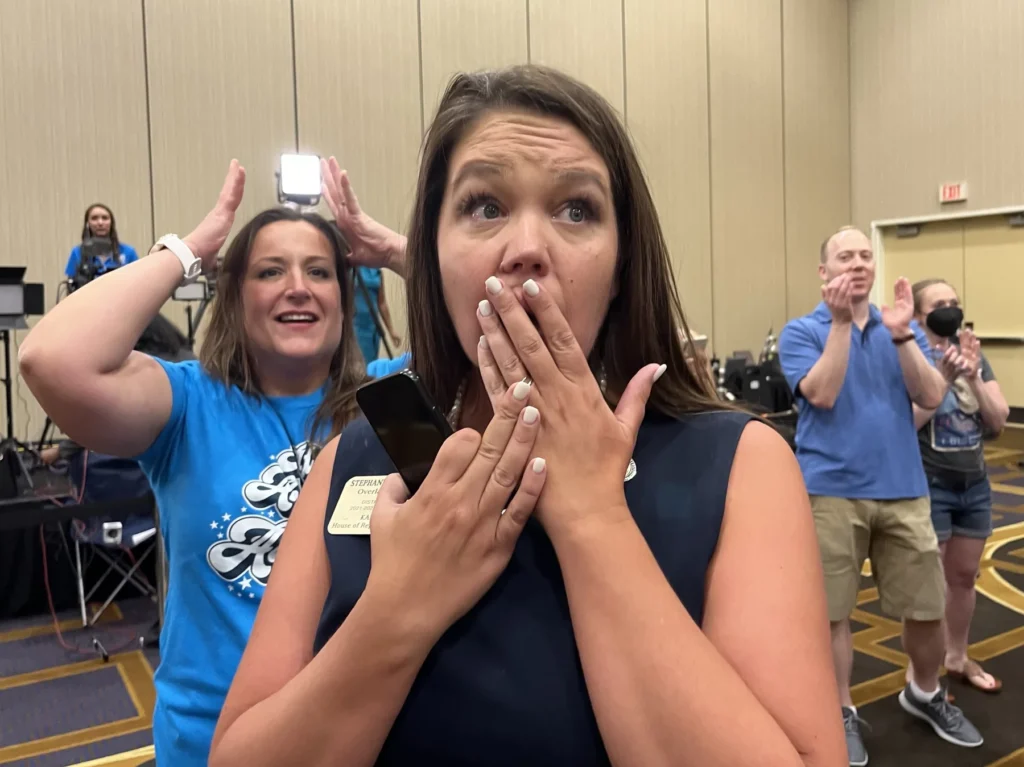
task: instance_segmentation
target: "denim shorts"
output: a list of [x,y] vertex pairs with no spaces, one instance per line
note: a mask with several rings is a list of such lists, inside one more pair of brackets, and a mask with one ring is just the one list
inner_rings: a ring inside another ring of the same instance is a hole
[[939,542],[946,542],[952,535],[986,540],[992,533],[992,501],[990,484],[987,477],[971,482],[957,482],[943,477],[929,476],[929,485],[931,504],[931,518]]

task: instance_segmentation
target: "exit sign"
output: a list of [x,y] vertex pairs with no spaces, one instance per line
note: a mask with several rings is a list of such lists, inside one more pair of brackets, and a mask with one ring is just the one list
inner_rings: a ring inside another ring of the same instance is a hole
[[968,194],[968,189],[966,180],[961,182],[942,184],[939,190],[939,200],[942,204],[955,202],[966,201]]

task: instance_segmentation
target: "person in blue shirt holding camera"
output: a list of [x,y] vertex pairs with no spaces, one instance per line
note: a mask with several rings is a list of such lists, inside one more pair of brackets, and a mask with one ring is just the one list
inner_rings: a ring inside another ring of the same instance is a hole
[[[88,207],[85,213],[81,238],[82,242],[71,250],[65,270],[67,279],[74,280],[82,267],[82,255],[84,249],[92,262],[87,264],[91,272],[89,279],[98,276],[118,267],[138,260],[138,255],[132,246],[120,242],[113,212],[105,204],[97,203]],[[90,254],[91,248],[97,251]]]

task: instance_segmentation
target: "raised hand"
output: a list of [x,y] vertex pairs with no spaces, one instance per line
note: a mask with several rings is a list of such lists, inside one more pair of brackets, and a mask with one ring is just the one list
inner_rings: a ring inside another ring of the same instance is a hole
[[913,318],[914,310],[912,290],[909,281],[902,277],[897,280],[894,290],[894,300],[892,306],[884,306],[881,311],[883,324],[895,336],[904,336],[910,333],[910,323]]
[[963,375],[967,375],[971,365],[965,359],[955,344],[949,344],[943,351],[942,356],[937,359],[936,363],[936,367],[947,381],[951,384],[959,377]]
[[484,336],[478,348],[481,374],[492,403],[509,378],[530,377],[533,382],[532,402],[544,413],[545,422],[538,440],[538,449],[548,460],[549,474],[535,514],[551,536],[587,524],[618,523],[630,517],[624,494],[624,478],[653,384],[665,371],[665,366],[654,363],[642,367],[626,387],[614,412],[609,408],[566,319],[551,296],[535,279],[522,284],[522,294],[539,326],[539,333],[510,287],[506,288],[496,276],[485,282],[489,300],[482,302],[478,317]]
[[321,170],[323,181],[322,194],[351,250],[349,260],[354,265],[375,268],[387,268],[404,275],[406,238],[378,222],[362,210],[347,174],[332,155],[328,160],[321,160]]
[[849,274],[842,274],[833,279],[821,288],[822,297],[830,311],[834,322],[848,324],[852,322],[853,314],[851,291],[851,279]]
[[[447,438],[423,484],[411,499],[399,475],[390,475],[380,489],[370,520],[371,569],[365,593],[383,600],[393,613],[410,619],[434,641],[483,596],[507,565],[515,545],[545,483],[546,463],[532,453],[540,424],[539,409],[528,405],[533,393],[527,383],[508,388],[499,399],[492,419],[482,436],[466,428]],[[520,488],[511,496],[517,482]]]
[[978,376],[981,368],[981,353],[980,342],[971,329],[965,328],[959,333],[960,352],[965,364],[965,368],[964,375],[970,379]]
[[237,210],[243,197],[246,174],[236,159],[232,159],[223,185],[215,205],[198,226],[182,239],[202,262],[204,273],[210,273],[215,268],[217,255],[224,244],[232,228]]

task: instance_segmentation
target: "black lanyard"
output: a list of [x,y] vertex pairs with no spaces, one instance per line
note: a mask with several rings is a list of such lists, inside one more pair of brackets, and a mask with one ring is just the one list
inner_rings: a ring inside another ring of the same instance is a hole
[[[297,466],[297,472],[300,489],[304,486],[305,476],[302,471],[301,458],[299,454],[294,440],[284,418],[274,405],[267,399],[267,405],[275,415],[281,426],[285,434],[293,456]],[[310,440],[311,463],[315,461],[321,449],[320,445]]]

